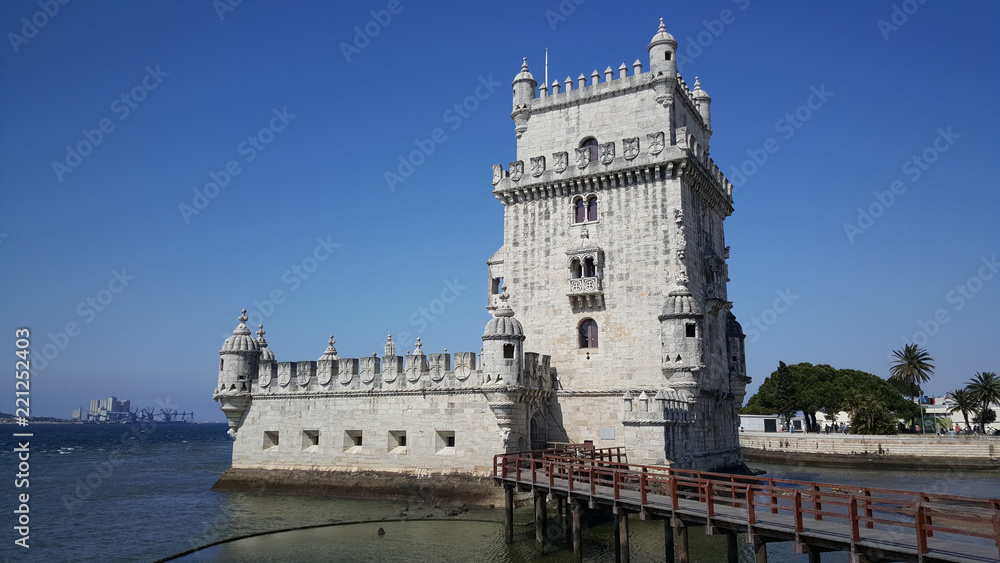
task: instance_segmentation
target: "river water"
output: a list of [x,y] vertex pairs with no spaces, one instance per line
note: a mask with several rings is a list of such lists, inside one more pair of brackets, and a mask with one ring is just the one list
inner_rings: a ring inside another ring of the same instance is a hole
[[[570,552],[549,546],[544,554],[535,545],[531,507],[516,510],[514,545],[504,543],[503,509],[475,508],[450,516],[458,507],[445,503],[337,499],[260,493],[219,493],[210,487],[228,466],[232,449],[223,424],[150,425],[33,425],[30,430],[30,487],[15,489],[16,459],[6,454],[5,505],[6,523],[1,553],[6,561],[153,561],[219,540],[270,531],[328,524],[334,525],[254,537],[211,547],[176,560],[186,563],[216,561],[433,561],[560,562],[573,560]],[[973,496],[1000,496],[1000,472],[859,470],[753,464],[775,477]],[[663,522],[630,520],[631,561],[663,561]],[[584,529],[585,561],[613,561],[612,523],[592,520]],[[721,536],[706,536],[695,528],[690,535],[693,562],[725,561],[725,541]],[[29,549],[15,545],[17,494],[30,492]],[[806,561],[806,556],[792,553],[790,544],[769,544],[768,549],[771,562]],[[17,447],[11,434],[24,429],[0,425],[6,452]],[[846,553],[828,553],[823,561],[846,561]],[[742,561],[753,560],[741,538]],[[558,536],[558,526],[549,527]]]

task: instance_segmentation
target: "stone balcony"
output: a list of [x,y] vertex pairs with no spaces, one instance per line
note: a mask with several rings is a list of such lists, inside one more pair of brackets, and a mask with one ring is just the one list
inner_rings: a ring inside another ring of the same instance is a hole
[[584,278],[574,278],[569,280],[569,284],[570,288],[567,294],[574,309],[591,309],[603,306],[603,291],[601,279],[597,277],[588,277]]

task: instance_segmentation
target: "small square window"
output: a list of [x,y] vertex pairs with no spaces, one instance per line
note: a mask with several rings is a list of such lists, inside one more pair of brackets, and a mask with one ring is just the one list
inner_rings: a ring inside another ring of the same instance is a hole
[[504,359],[513,359],[515,356],[515,348],[513,344],[504,344],[503,349],[503,355]]
[[363,432],[360,430],[346,430],[344,437],[344,451],[350,453],[361,453],[363,442]]
[[406,454],[407,439],[405,431],[389,431],[388,436],[388,452],[396,454]]
[[265,431],[263,439],[263,450],[268,450],[277,449],[279,442],[279,431]]
[[696,337],[696,325],[693,323],[686,323],[686,337],[691,338]]
[[314,452],[318,451],[319,441],[320,434],[318,430],[303,430],[302,435],[302,452]]
[[440,430],[436,432],[435,448],[437,454],[446,455],[454,455],[456,442],[455,437],[455,431],[450,431]]

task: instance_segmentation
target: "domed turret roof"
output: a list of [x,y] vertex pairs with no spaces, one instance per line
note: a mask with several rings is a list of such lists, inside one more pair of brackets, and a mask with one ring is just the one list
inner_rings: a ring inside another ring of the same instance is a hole
[[693,88],[692,93],[692,97],[696,100],[706,99],[710,100],[710,97],[701,87],[698,77],[696,77],[694,90]]
[[661,17],[658,32],[653,37],[649,46],[650,48],[657,44],[666,43],[672,44],[676,49],[677,43],[674,37],[666,31],[664,23]]
[[521,71],[514,77],[514,82],[517,82],[523,80],[535,81],[532,74],[529,72],[525,57],[523,60]]
[[520,322],[514,318],[514,312],[507,302],[508,296],[506,292],[506,286],[504,286],[499,297],[501,304],[493,313],[494,318],[489,321],[484,332],[483,339],[501,339],[505,338],[516,339],[524,339],[523,327]]
[[260,347],[261,355],[260,362],[275,362],[275,357],[273,351],[268,348],[268,344],[264,338],[265,332],[261,323],[257,332],[258,337],[257,341]]
[[697,301],[686,286],[686,274],[682,272],[678,277],[678,287],[669,292],[663,309],[660,318],[695,317],[699,317],[703,316],[701,310]]
[[328,346],[323,355],[318,360],[339,360],[339,356],[337,355],[337,351],[334,346],[335,342],[333,335],[330,335],[329,342]]
[[253,338],[249,329],[245,323],[248,319],[246,315],[246,309],[242,309],[240,317],[238,317],[239,324],[230,337],[226,339],[220,352],[221,353],[260,352],[260,345],[257,340]]

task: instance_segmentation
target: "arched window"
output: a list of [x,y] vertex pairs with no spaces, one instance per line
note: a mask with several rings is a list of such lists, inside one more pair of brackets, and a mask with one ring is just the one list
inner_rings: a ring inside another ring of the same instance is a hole
[[581,142],[580,147],[585,147],[589,148],[589,162],[596,162],[598,159],[598,143],[596,139],[592,137],[589,137]]
[[583,272],[580,261],[576,259],[571,261],[570,269],[571,271],[571,279],[577,279],[583,277]]
[[587,221],[597,221],[597,196],[591,196],[587,202]]
[[586,218],[587,210],[586,204],[582,198],[580,198],[575,201],[574,208],[574,223],[581,223],[585,222]]
[[597,323],[592,319],[584,319],[579,326],[579,338],[580,348],[598,348],[598,330]]
[[585,259],[583,267],[583,277],[587,278],[591,278],[596,277],[596,269],[594,259],[589,257]]

